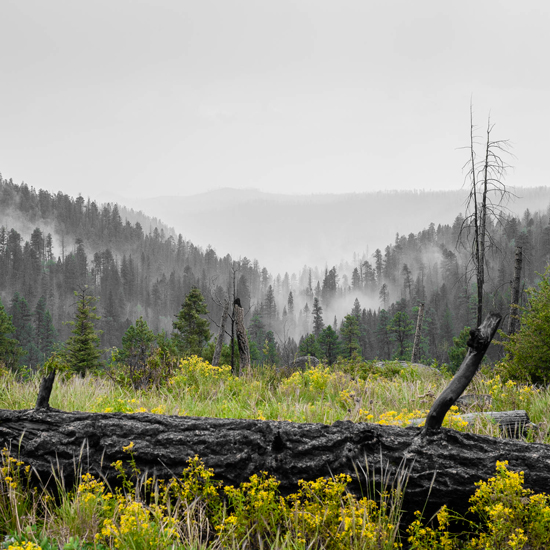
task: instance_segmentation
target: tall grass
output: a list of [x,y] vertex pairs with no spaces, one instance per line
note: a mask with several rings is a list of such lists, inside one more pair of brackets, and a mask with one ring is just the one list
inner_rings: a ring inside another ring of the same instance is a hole
[[[273,367],[251,370],[238,377],[232,376],[229,367],[213,367],[199,358],[193,357],[181,362],[164,385],[144,390],[135,390],[102,376],[73,377],[59,376],[56,380],[50,401],[50,406],[67,411],[112,412],[151,412],[160,414],[312,422],[330,424],[338,420],[365,421],[406,426],[411,419],[424,416],[437,396],[449,382],[450,376],[435,370],[404,367],[397,363],[381,368],[374,364],[343,362],[332,368],[321,366],[285,377],[282,372]],[[490,396],[491,404],[482,408],[483,401],[466,412],[525,409],[533,422],[539,424],[539,429],[530,436],[540,442],[550,442],[548,420],[550,393],[547,388],[538,388],[505,380],[493,372],[476,374],[468,392]],[[0,408],[15,409],[33,408],[41,375],[31,373],[22,377],[3,369],[0,373]],[[498,427],[482,418],[463,428],[455,421],[452,427],[483,434],[498,435]]]

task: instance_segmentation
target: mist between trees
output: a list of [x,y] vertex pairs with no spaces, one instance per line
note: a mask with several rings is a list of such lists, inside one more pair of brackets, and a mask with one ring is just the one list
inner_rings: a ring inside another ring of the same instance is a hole
[[[456,246],[464,219],[457,204],[457,217],[452,225],[430,225],[416,234],[397,235],[393,242],[369,255],[357,253],[351,261],[321,268],[305,266],[297,273],[274,275],[254,260],[219,255],[210,247],[202,249],[155,220],[110,204],[99,206],[93,201],[35,189],[0,178],[0,297],[15,326],[12,335],[25,349],[20,363],[35,366],[43,362],[55,342],[66,342],[72,327],[64,323],[74,318],[74,292],[86,284],[97,299],[97,329],[101,331],[101,348],[121,347],[122,336],[141,316],[155,335],[164,331],[166,340],[173,331],[175,319],[191,289],[197,288],[204,297],[212,334],[216,334],[224,303],[219,297],[239,298],[243,306],[253,362],[287,364],[297,355],[312,354],[331,364],[338,356],[349,357],[357,353],[365,359],[410,359],[417,306],[426,303],[420,354],[421,362],[449,362],[454,337],[475,324],[477,297],[475,283],[468,271],[468,250]],[[519,217],[507,213],[498,224],[488,219],[494,246],[487,250],[484,301],[485,309],[508,313],[515,246],[523,246],[522,285],[532,287],[550,259],[550,209],[537,212],[526,211]],[[207,357],[214,351],[213,337],[202,352]],[[221,360],[227,361],[229,352],[226,348]],[[18,226],[14,220],[25,220]]]

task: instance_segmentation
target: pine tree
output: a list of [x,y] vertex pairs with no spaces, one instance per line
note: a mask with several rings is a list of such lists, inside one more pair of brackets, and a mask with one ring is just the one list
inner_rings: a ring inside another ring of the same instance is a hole
[[24,353],[17,340],[13,336],[15,332],[15,328],[12,322],[12,318],[7,314],[0,299],[0,365],[3,365],[9,368],[15,368],[18,364],[20,356]]
[[355,352],[360,351],[359,339],[360,335],[358,318],[351,314],[347,314],[341,324],[340,333],[342,343],[341,347],[343,356],[346,358],[351,358]]
[[65,344],[62,355],[69,368],[73,371],[83,376],[89,371],[99,368],[101,365],[100,357],[101,353],[99,346],[100,339],[93,322],[101,318],[95,313],[96,307],[93,305],[97,298],[88,294],[88,286],[83,286],[78,291],[74,291],[75,297],[77,298],[75,315],[74,320],[69,323],[73,326],[72,335]]
[[412,344],[411,340],[414,332],[414,326],[408,315],[405,311],[398,311],[392,319],[388,327],[388,330],[397,344],[398,348],[396,354],[396,358],[402,360],[410,360]]
[[268,331],[266,334],[263,350],[264,362],[269,365],[277,365],[279,361],[279,356],[277,343],[275,339],[274,333],[272,331]]
[[50,312],[46,308],[46,299],[43,294],[38,301],[34,311],[35,334],[35,342],[40,354],[40,362],[43,363],[49,358],[53,351],[54,345],[57,339],[57,335]]
[[313,303],[313,307],[312,311],[313,315],[313,333],[317,339],[324,327],[324,323],[322,315],[323,310],[319,302],[319,298],[315,297]]
[[301,356],[313,356],[318,358],[320,355],[320,351],[314,334],[309,334],[300,339],[298,353]]
[[24,364],[30,367],[36,367],[40,362],[39,351],[35,342],[35,331],[32,319],[32,314],[27,301],[16,292],[11,303],[10,311],[15,329],[14,335],[23,350],[23,354],[20,358],[20,364]]
[[209,323],[207,319],[203,319],[200,315],[206,315],[208,312],[203,295],[197,287],[193,287],[187,296],[178,315],[173,323],[173,327],[177,332],[174,333],[174,339],[178,350],[183,356],[194,355],[199,355],[211,336],[209,328]]
[[318,339],[318,345],[323,359],[328,365],[332,365],[337,360],[340,350],[340,342],[337,333],[333,330],[331,324],[323,330]]

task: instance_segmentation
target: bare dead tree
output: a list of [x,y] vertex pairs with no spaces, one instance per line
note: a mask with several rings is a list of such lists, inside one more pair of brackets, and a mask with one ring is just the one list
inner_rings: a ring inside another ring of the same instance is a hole
[[240,363],[240,371],[247,371],[251,365],[250,353],[247,335],[244,323],[244,312],[239,298],[235,298],[234,305],[234,312],[235,326],[238,346]]
[[477,282],[477,326],[481,325],[483,312],[483,294],[485,282],[486,258],[487,248],[495,244],[488,228],[489,220],[500,223],[506,210],[505,203],[514,195],[506,186],[503,181],[506,171],[511,167],[505,162],[504,157],[511,154],[509,140],[494,140],[491,136],[494,126],[488,116],[487,126],[483,143],[483,155],[479,160],[475,150],[481,145],[475,134],[476,129],[473,122],[473,109],[470,103],[470,131],[469,158],[463,168],[468,168],[466,177],[469,187],[469,192],[466,204],[466,215],[462,223],[459,234],[459,242],[466,237],[471,247],[470,259]]
[[418,313],[417,322],[414,340],[411,362],[415,363],[419,361],[420,357],[420,344],[424,311],[425,304],[422,301],[419,305]]
[[[222,310],[222,315],[219,325],[216,319],[209,318],[219,329],[216,345],[212,362],[213,365],[217,365],[220,361],[223,344],[224,336],[228,335],[230,339],[231,364],[232,372],[235,373],[235,340],[239,346],[238,335],[236,329],[236,312],[235,307],[231,308],[230,304],[240,299],[237,295],[237,275],[241,268],[241,264],[237,261],[233,261],[231,268],[231,277],[225,292],[219,285],[215,292],[211,292],[211,296],[213,300]],[[251,309],[252,304],[248,309],[242,312],[244,328],[244,319]],[[227,318],[229,318],[231,324],[230,331],[226,329]]]
[[509,327],[508,332],[510,336],[519,330],[519,313],[520,289],[520,282],[522,266],[522,247],[517,246],[515,253],[515,262],[514,277],[512,283],[512,296],[510,310]]

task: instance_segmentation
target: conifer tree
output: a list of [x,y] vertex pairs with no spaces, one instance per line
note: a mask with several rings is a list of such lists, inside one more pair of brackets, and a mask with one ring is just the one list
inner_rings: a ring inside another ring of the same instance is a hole
[[38,301],[34,311],[35,333],[35,343],[40,355],[40,362],[42,363],[49,358],[53,351],[54,345],[57,339],[57,335],[50,312],[46,308],[46,299],[43,294]]
[[355,352],[360,351],[359,339],[360,335],[358,318],[351,314],[347,314],[341,324],[340,333],[342,343],[341,347],[344,358],[351,358]]
[[315,297],[313,303],[313,307],[312,311],[313,315],[313,333],[317,339],[322,331],[324,327],[324,323],[322,315],[323,310],[319,302],[319,298]]
[[27,301],[16,292],[12,300],[10,311],[15,329],[14,335],[23,350],[23,354],[20,358],[20,364],[24,364],[31,367],[36,367],[39,362],[39,351],[35,343],[35,332],[32,320],[32,314]]
[[201,315],[206,315],[208,311],[203,295],[197,287],[193,287],[187,296],[178,315],[173,323],[173,327],[176,331],[173,336],[179,353],[185,356],[196,354],[199,355],[210,338],[209,324],[208,320],[201,317]]
[[87,371],[95,369],[101,366],[100,358],[101,354],[99,347],[100,338],[98,332],[95,330],[94,321],[99,320],[100,316],[95,313],[96,307],[93,305],[97,298],[88,294],[88,286],[83,286],[78,291],[74,291],[76,299],[77,297],[75,319],[69,323],[73,326],[72,335],[65,344],[64,350],[62,355],[65,361],[71,370],[83,376],[85,375]]
[[337,359],[340,351],[340,342],[337,334],[333,329],[331,325],[328,325],[321,333],[318,339],[318,345],[323,358],[330,367]]
[[320,351],[314,334],[309,334],[300,339],[299,345],[298,352],[300,356],[313,356],[318,358],[320,355]]
[[19,358],[23,353],[23,351],[16,340],[13,337],[15,332],[15,328],[12,322],[12,318],[7,313],[0,299],[0,365],[3,365],[9,368],[14,368],[18,365]]

